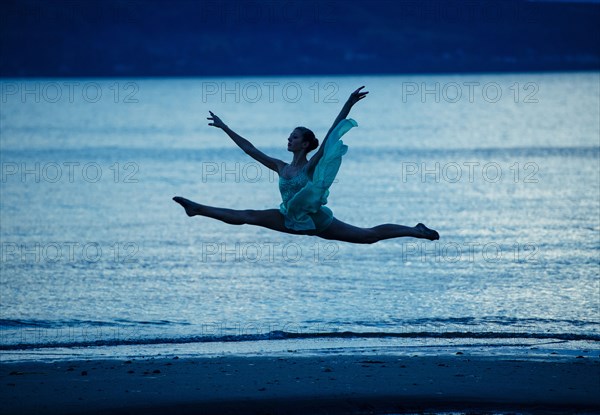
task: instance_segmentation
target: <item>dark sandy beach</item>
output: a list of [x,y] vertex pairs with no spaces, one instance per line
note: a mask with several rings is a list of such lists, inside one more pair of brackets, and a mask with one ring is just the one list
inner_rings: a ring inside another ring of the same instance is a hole
[[102,413],[167,414],[298,414],[393,413],[429,411],[515,411],[521,413],[600,413],[600,359],[596,356],[554,360],[510,359],[458,355],[439,357],[372,356],[266,357],[172,358],[167,359],[66,361],[50,363],[5,363],[0,366],[1,403],[0,414],[98,414]]

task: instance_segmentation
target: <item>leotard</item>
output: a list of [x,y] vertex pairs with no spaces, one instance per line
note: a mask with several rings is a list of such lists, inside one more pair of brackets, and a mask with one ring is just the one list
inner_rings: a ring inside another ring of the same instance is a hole
[[339,170],[343,156],[347,151],[347,147],[340,138],[352,128],[358,125],[353,119],[343,119],[335,127],[324,144],[324,153],[314,169],[312,180],[307,175],[306,166],[295,176],[289,179],[279,177],[279,188],[283,199],[279,209],[285,219],[285,225],[288,229],[297,230],[315,230],[319,233],[327,228],[333,220],[333,212],[325,206],[329,193],[329,188],[333,182]]

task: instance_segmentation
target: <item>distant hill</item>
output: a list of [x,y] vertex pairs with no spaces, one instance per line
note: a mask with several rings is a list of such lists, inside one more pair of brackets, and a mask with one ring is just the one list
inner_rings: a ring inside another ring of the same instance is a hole
[[2,0],[0,7],[0,77],[145,76],[194,76],[468,72],[571,70],[600,70],[600,3],[551,2],[514,0],[490,1],[376,0],[370,1],[340,0],[225,0],[221,1],[157,0]]

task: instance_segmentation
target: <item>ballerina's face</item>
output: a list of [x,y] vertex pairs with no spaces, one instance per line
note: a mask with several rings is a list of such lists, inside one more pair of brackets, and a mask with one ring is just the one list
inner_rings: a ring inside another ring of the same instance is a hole
[[304,149],[308,146],[308,142],[304,141],[302,134],[298,129],[294,129],[291,133],[288,139],[288,143],[287,150],[293,152],[300,151]]

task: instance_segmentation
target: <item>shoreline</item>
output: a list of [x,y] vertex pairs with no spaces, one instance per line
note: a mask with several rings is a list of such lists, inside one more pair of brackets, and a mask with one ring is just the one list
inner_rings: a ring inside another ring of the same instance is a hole
[[353,413],[404,413],[418,411],[517,411],[521,413],[600,413],[600,358],[592,357],[540,361],[517,357],[487,357],[467,355],[441,356],[355,355],[296,356],[240,356],[97,360],[0,363],[0,413],[12,414],[155,413],[186,414],[190,413],[219,414],[268,413],[272,414]]

